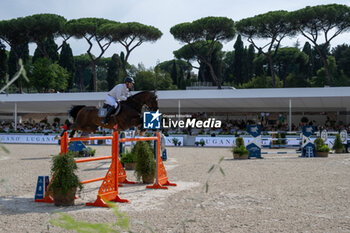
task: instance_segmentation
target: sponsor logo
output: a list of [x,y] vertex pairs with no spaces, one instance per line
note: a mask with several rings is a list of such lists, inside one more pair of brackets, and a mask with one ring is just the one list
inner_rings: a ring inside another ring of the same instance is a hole
[[146,129],[160,129],[161,127],[161,112],[160,114],[158,109],[156,112],[144,112],[143,121],[143,128]]
[[[164,115],[163,119],[162,117],[161,119],[161,114],[158,109],[157,112],[144,112],[143,123],[143,128],[145,129],[149,129],[172,128],[190,128],[188,127],[195,128],[221,128],[222,124],[223,123],[219,120],[214,119],[216,118],[209,118],[206,120],[199,120],[195,118],[189,118],[192,116],[188,115]],[[174,118],[176,119],[172,119],[172,117]]]

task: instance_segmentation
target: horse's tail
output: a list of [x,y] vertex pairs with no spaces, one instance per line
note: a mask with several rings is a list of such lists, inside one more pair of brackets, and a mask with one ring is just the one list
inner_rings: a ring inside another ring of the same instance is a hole
[[73,122],[75,122],[78,112],[84,107],[86,106],[84,105],[74,105],[76,106],[72,106],[68,113],[69,117],[69,118],[73,118]]

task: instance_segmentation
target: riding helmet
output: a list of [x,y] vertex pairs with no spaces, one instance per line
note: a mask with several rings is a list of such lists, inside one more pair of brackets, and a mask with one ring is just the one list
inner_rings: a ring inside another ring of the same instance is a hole
[[134,79],[131,77],[127,76],[124,81],[125,83],[128,82],[135,84],[134,83]]

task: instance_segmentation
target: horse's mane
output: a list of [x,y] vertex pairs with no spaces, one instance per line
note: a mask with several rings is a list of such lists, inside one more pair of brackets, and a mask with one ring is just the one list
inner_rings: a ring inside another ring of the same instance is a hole
[[141,91],[127,98],[130,99],[139,98],[139,97],[144,95],[148,93],[150,93],[152,95],[153,93],[153,95],[155,94],[151,91]]
[[141,101],[145,99],[143,98],[150,96],[151,98],[156,95],[155,92],[151,91],[141,91],[133,95],[128,97],[126,101],[123,101],[120,103],[125,104],[131,106],[135,107],[133,108],[138,108],[142,106],[142,103],[140,106],[140,102],[143,102]]

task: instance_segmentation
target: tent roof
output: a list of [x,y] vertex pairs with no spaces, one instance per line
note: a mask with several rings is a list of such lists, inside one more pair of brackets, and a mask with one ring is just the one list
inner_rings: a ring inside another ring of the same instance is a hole
[[[239,89],[207,90],[196,90],[158,91],[159,106],[161,112],[177,112],[180,105],[181,112],[237,112],[288,111],[289,107],[289,100],[291,100],[293,111],[345,111],[350,108],[350,87],[326,87],[324,88],[285,88],[263,89]],[[95,106],[103,104],[107,92],[86,92],[84,93],[56,93],[34,94],[0,94],[0,113],[13,113],[15,108],[15,102],[17,105],[17,113],[66,113],[72,105],[91,105]]]

